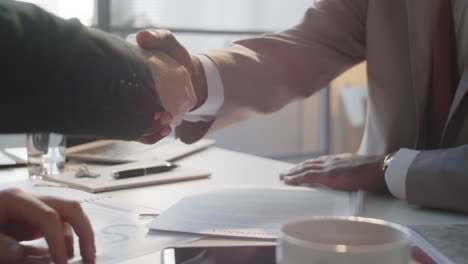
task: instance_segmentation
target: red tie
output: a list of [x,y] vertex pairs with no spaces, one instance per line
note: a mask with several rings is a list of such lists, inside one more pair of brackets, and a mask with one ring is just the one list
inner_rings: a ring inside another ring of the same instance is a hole
[[455,89],[458,81],[456,50],[456,43],[454,29],[453,18],[451,6],[451,0],[435,0],[433,35],[433,64],[432,88],[430,114],[430,135],[429,140],[431,148],[438,148],[440,145],[442,134],[447,120]]

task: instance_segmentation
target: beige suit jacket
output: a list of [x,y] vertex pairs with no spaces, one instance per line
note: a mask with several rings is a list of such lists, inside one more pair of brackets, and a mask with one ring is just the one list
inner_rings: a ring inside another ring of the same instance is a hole
[[[206,52],[219,68],[225,90],[225,101],[214,122],[185,123],[179,127],[177,133],[186,142],[194,142],[205,135],[251,117],[256,114],[276,111],[292,101],[308,97],[327,85],[334,77],[354,65],[364,60],[368,61],[369,97],[367,124],[359,152],[363,154],[385,154],[402,148],[423,149],[431,75],[432,1],[425,0],[323,0],[308,9],[302,23],[290,29],[276,34],[239,41],[230,47]],[[407,199],[416,204],[468,212],[468,181],[468,133],[468,103],[465,95],[468,89],[468,68],[462,75],[444,133],[440,150],[421,152],[411,166],[407,178]]]

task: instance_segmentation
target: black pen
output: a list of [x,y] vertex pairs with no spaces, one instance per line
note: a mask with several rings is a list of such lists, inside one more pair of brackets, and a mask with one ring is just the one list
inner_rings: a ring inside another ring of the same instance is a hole
[[178,165],[167,162],[166,164],[152,167],[140,168],[126,170],[118,171],[114,171],[112,172],[112,176],[116,179],[121,179],[135,177],[165,172],[172,170],[178,167]]

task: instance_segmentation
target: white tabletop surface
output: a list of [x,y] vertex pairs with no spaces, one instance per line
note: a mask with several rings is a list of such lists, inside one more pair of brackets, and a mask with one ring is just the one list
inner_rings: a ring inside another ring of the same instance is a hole
[[[160,209],[166,209],[186,195],[199,191],[214,185],[248,185],[279,186],[283,185],[278,176],[280,172],[293,166],[293,164],[267,159],[237,152],[216,148],[209,148],[175,162],[187,167],[209,171],[213,174],[209,179],[204,179],[131,189],[115,191],[105,193],[120,199]],[[363,216],[383,219],[405,225],[430,224],[468,223],[468,216],[436,210],[425,209],[410,205],[404,201],[385,196],[366,195]],[[23,179],[27,178],[27,172],[25,168],[0,170],[0,182]],[[158,263],[159,256],[152,254],[128,261],[125,264],[148,263]]]

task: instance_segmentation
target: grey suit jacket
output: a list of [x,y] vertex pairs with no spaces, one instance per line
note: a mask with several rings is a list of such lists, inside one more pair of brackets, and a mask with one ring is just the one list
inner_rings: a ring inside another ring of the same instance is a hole
[[14,133],[48,131],[77,135],[84,135],[101,138],[111,138],[132,140],[142,135],[151,123],[155,112],[164,111],[155,92],[151,70],[145,58],[137,48],[119,38],[103,32],[85,27],[76,19],[64,20],[30,4],[14,1],[0,1],[0,85],[1,89],[0,102],[0,133]]
[[[386,154],[401,148],[424,149],[424,142],[431,74],[431,51],[433,2],[425,0],[322,0],[309,8],[302,22],[296,26],[280,33],[239,41],[230,47],[206,52],[219,68],[225,90],[225,102],[214,122],[184,123],[177,132],[185,142],[192,142],[205,135],[260,113],[272,112],[297,99],[308,97],[323,87],[336,76],[350,67],[364,60],[368,61],[369,97],[367,123],[359,154]],[[468,88],[468,68],[463,75],[455,96],[448,121],[446,125],[440,150],[423,151],[411,165],[407,179],[407,201],[420,205],[468,212],[468,163],[468,104],[466,95]]]

